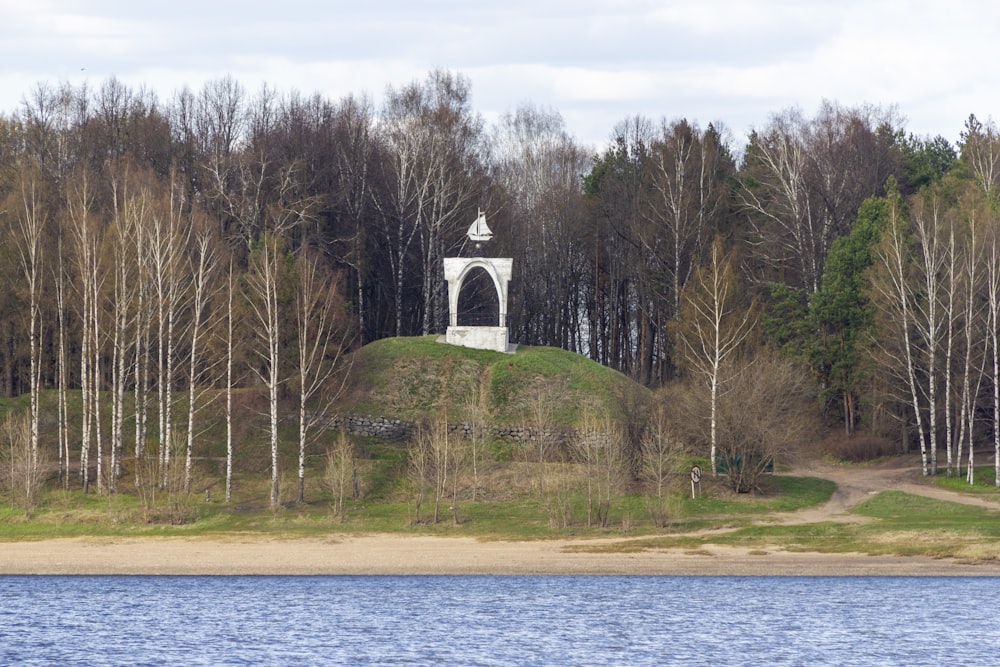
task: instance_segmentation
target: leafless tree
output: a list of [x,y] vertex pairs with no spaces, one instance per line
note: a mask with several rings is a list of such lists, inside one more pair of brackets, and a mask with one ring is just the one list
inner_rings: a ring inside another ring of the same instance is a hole
[[682,440],[677,434],[672,418],[665,406],[660,405],[653,412],[647,428],[643,434],[641,442],[641,476],[646,486],[650,499],[650,512],[657,527],[665,527],[669,519],[670,496],[676,484],[677,474],[683,460],[684,448]]
[[984,193],[995,197],[997,193],[997,188],[1000,183],[1000,131],[991,116],[984,124],[973,113],[967,120],[961,135],[961,157],[968,165],[977,183]]
[[[495,241],[511,255],[516,255],[521,278],[510,286],[511,307],[508,322],[515,337],[524,344],[551,345],[574,351],[584,351],[582,320],[585,312],[580,284],[585,282],[590,246],[581,236],[584,217],[584,202],[581,184],[582,178],[592,167],[591,152],[572,138],[558,112],[525,104],[502,116],[492,135],[491,177],[502,189],[506,202],[496,206],[502,230]],[[548,285],[546,290],[536,289],[539,284]]]
[[275,233],[269,232],[262,235],[253,246],[247,276],[247,295],[254,317],[256,327],[257,353],[262,365],[253,369],[268,392],[271,472],[270,506],[277,509],[279,502],[279,465],[278,434],[279,416],[278,411],[279,391],[284,381],[281,364],[282,336],[284,315],[281,311],[283,305],[280,292],[287,277],[285,269],[286,248],[283,239]]
[[44,480],[47,462],[44,454],[32,445],[31,422],[30,414],[12,412],[7,415],[0,429],[3,447],[0,451],[0,459],[3,467],[0,471],[11,495],[12,501],[24,511],[26,517],[30,518],[35,510]]
[[806,372],[764,348],[751,358],[732,360],[723,368],[730,391],[723,395],[718,409],[718,432],[720,455],[725,458],[727,478],[732,489],[740,494],[759,489],[761,476],[782,457],[789,457],[815,433],[817,421],[814,412],[816,390]]
[[44,269],[42,252],[44,236],[47,228],[47,214],[40,203],[37,182],[27,169],[21,184],[21,205],[14,235],[28,296],[29,394],[30,454],[36,467],[39,454],[39,438],[41,375],[41,352],[42,348],[41,333],[41,306]]
[[346,507],[345,500],[349,493],[356,501],[359,493],[357,468],[355,460],[354,444],[346,434],[340,433],[333,447],[327,451],[324,484],[333,497],[333,511],[338,520],[342,522],[346,519]]
[[707,263],[697,269],[693,278],[684,291],[676,329],[683,353],[683,361],[693,379],[704,384],[708,389],[710,437],[710,452],[713,476],[717,473],[718,425],[718,409],[721,393],[732,390],[725,386],[727,378],[723,371],[723,365],[737,355],[756,325],[756,308],[741,298],[733,256],[726,254],[720,238],[712,244]]
[[669,288],[663,296],[669,304],[668,317],[675,316],[680,307],[681,291],[697,263],[703,243],[712,234],[718,215],[726,202],[723,179],[724,170],[718,136],[713,132],[703,132],[696,126],[683,120],[670,123],[663,121],[660,130],[651,147],[650,163],[653,195],[645,214],[650,224],[641,228],[640,239],[653,261],[659,263],[655,272]]
[[233,390],[234,386],[233,381],[234,343],[233,335],[234,325],[234,260],[230,256],[228,269],[226,291],[226,339],[225,344],[226,368],[225,416],[226,424],[225,501],[228,505],[232,500],[233,456]]
[[472,476],[472,501],[477,500],[480,485],[479,478],[479,469],[484,455],[486,443],[488,436],[489,414],[488,385],[482,381],[478,387],[473,387],[466,395],[463,412],[468,430],[468,439],[467,446]]
[[595,410],[590,410],[586,413],[584,426],[579,430],[573,442],[575,460],[582,465],[586,472],[587,520],[588,525],[608,526],[612,501],[620,491],[624,483],[627,473],[624,432],[622,426],[610,417]]
[[801,286],[811,293],[817,291],[822,273],[822,263],[832,237],[823,226],[824,220],[819,214],[808,184],[808,157],[804,137],[807,123],[799,110],[788,110],[775,116],[766,128],[752,134],[746,160],[746,173],[754,175],[741,183],[737,193],[742,204],[749,213],[758,235],[767,245],[766,256],[775,264],[792,263],[800,276]]
[[80,170],[69,183],[66,198],[69,221],[72,230],[78,277],[77,288],[79,297],[80,343],[81,427],[81,474],[84,491],[88,492],[90,480],[89,473],[91,443],[97,441],[98,491],[102,485],[101,473],[102,459],[101,445],[99,389],[100,371],[100,335],[98,298],[104,281],[99,252],[104,229],[94,210],[94,194],[89,175]]
[[[937,437],[929,434],[925,421],[921,389],[918,385],[920,378],[919,358],[921,351],[915,331],[920,328],[917,320],[920,314],[914,303],[913,260],[911,250],[911,239],[906,220],[901,209],[901,198],[890,194],[890,219],[876,254],[877,269],[873,283],[876,306],[880,309],[881,325],[887,334],[879,338],[879,347],[886,368],[900,375],[907,389],[907,402],[912,413],[920,449],[923,475],[929,475],[931,469],[930,440]],[[922,331],[937,333],[937,326],[930,327],[926,322]],[[936,291],[931,298],[936,298]]]
[[207,331],[211,331],[219,321],[210,308],[220,288],[216,277],[219,254],[218,239],[203,219],[194,233],[193,246],[188,267],[191,277],[192,294],[190,299],[191,319],[188,352],[189,359],[188,386],[188,412],[187,419],[184,476],[184,492],[189,493],[191,489],[192,466],[196,408],[199,401],[198,387],[205,385],[205,378],[212,365],[204,363],[203,346]]
[[[307,249],[301,249],[297,262],[296,318],[298,345],[299,423],[298,502],[305,502],[305,470],[307,446],[311,427],[318,422],[324,422],[329,418],[328,408],[341,396],[351,367],[343,364],[354,331],[346,320],[346,309],[339,293],[337,279],[323,271],[317,257],[309,253]],[[309,410],[309,402],[322,393],[320,403]],[[339,377],[333,378],[338,371]]]
[[414,83],[398,91],[389,88],[382,120],[390,156],[384,167],[389,171],[384,177],[388,187],[376,203],[383,222],[381,230],[388,248],[394,280],[397,336],[403,334],[404,283],[411,252],[418,247],[422,310],[420,328],[425,335],[435,331],[444,310],[443,271],[440,260],[446,248],[451,248],[459,239],[458,230],[462,227],[481,192],[480,181],[483,159],[482,122],[469,108],[471,90],[468,79],[435,69],[424,84]]

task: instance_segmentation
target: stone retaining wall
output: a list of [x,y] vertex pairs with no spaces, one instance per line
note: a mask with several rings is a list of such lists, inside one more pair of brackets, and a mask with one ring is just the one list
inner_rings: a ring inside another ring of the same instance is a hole
[[[352,415],[335,417],[329,421],[327,427],[354,435],[396,440],[407,440],[413,437],[417,427],[416,422],[381,416],[364,416]],[[517,442],[537,439],[535,430],[521,426],[490,426],[490,435],[495,438]],[[566,442],[576,434],[572,428],[544,430],[540,435],[545,441],[560,444]],[[449,432],[467,438],[471,437],[473,429],[468,422],[449,422],[448,427]]]

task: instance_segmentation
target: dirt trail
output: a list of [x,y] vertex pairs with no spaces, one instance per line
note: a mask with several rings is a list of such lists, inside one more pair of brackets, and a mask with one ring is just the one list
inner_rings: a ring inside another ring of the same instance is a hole
[[907,455],[868,465],[840,465],[816,459],[802,460],[788,474],[817,477],[830,480],[837,484],[837,488],[829,501],[822,505],[775,517],[771,522],[783,524],[800,524],[827,521],[854,523],[868,521],[866,517],[850,513],[851,509],[878,493],[891,490],[896,490],[940,500],[1000,510],[1000,502],[975,495],[963,493],[935,486],[922,476],[919,455]]

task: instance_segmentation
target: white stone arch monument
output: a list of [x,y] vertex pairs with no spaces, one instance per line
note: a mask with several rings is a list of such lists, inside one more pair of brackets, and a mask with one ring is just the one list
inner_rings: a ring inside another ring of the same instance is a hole
[[[506,325],[508,290],[512,269],[512,258],[459,257],[444,259],[444,273],[448,288],[449,314],[449,324],[446,335],[446,342],[454,345],[505,352],[512,352],[513,348],[508,341],[509,333]],[[460,326],[458,322],[459,297],[464,280],[476,269],[483,269],[492,281],[498,296],[498,319],[497,326]],[[480,211],[479,215],[470,228],[468,234],[469,238],[477,243],[477,248],[484,242],[492,238],[492,233],[487,226],[484,213]]]

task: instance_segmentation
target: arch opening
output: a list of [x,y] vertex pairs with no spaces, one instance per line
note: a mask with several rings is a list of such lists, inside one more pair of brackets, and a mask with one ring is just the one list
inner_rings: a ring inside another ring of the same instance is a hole
[[491,276],[483,266],[472,266],[462,279],[458,298],[457,321],[457,326],[500,326],[500,296]]

